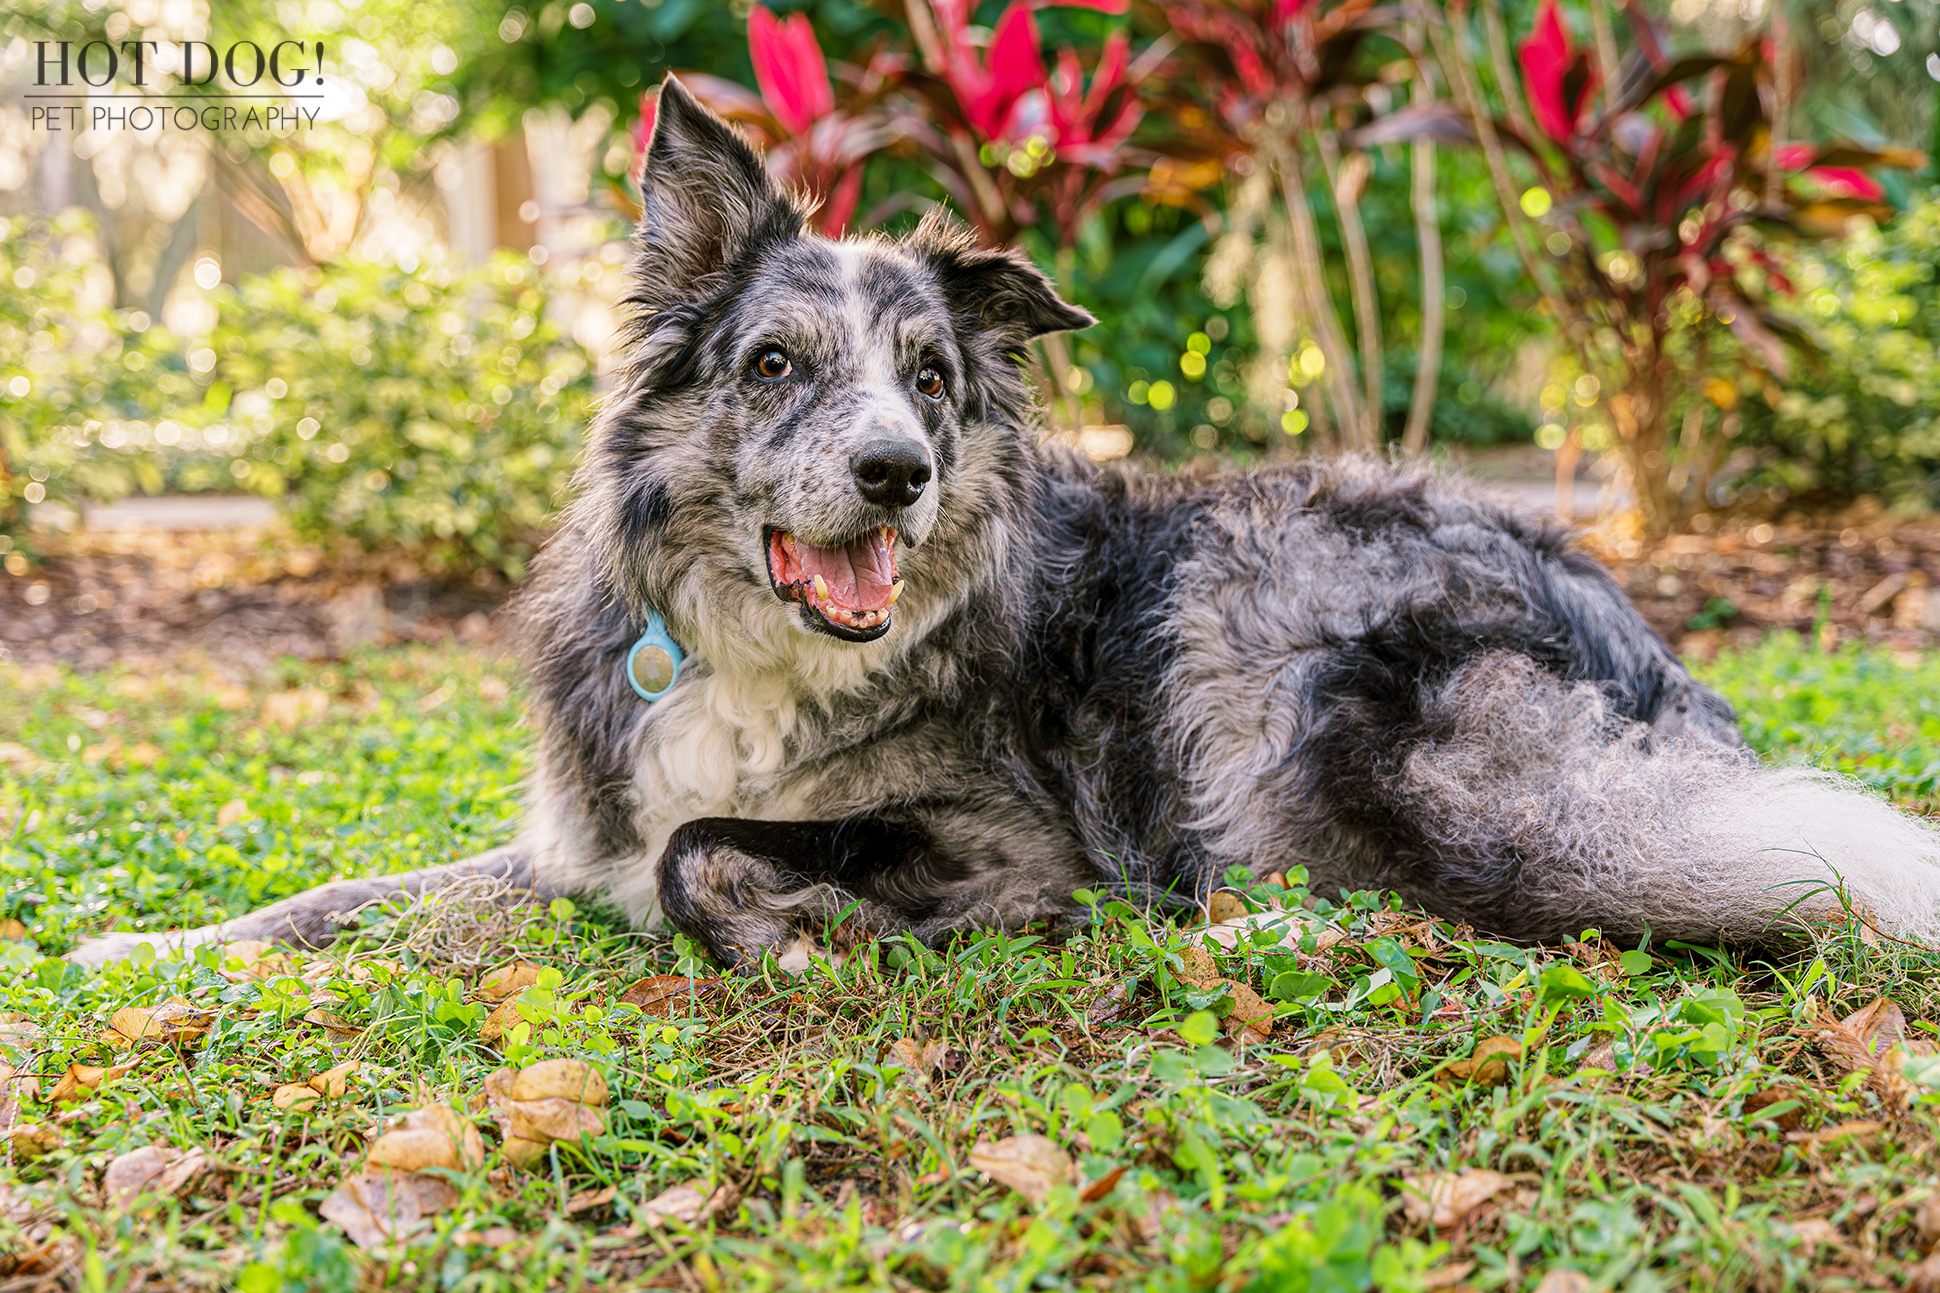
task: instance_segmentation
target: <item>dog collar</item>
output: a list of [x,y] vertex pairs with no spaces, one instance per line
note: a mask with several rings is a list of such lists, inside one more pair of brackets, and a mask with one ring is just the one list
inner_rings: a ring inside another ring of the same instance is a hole
[[683,651],[669,632],[661,615],[650,609],[645,630],[627,653],[624,666],[625,677],[634,692],[647,702],[654,702],[664,697],[677,681],[685,657]]

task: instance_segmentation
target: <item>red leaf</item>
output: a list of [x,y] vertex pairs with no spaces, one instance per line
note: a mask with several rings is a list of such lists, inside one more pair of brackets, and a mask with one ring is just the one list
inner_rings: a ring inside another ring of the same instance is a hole
[[1043,89],[1047,78],[1040,52],[1038,31],[1027,0],[1013,0],[998,20],[985,59],[970,45],[966,0],[938,0],[934,8],[945,45],[945,76],[954,91],[967,123],[984,140],[1009,138],[1019,100],[1029,92]]
[[1779,144],[1775,149],[1775,161],[1780,168],[1789,171],[1796,171],[1810,164],[1818,154],[1815,146],[1808,143]]
[[[1575,136],[1578,119],[1594,95],[1597,79],[1586,58],[1574,51],[1555,0],[1543,0],[1532,36],[1519,47],[1527,96],[1538,126],[1555,141],[1564,142]],[[1567,85],[1574,75],[1581,80],[1574,103],[1570,101]]]
[[1680,121],[1687,120],[1696,109],[1688,93],[1681,85],[1673,85],[1665,91],[1665,103],[1670,112]]
[[755,77],[763,99],[779,123],[793,135],[803,134],[816,121],[834,110],[834,95],[823,54],[806,14],[797,13],[782,22],[764,7],[756,6],[749,15],[749,46]]
[[1031,0],[1031,8],[1037,9],[1065,7],[1080,8],[1111,14],[1123,14],[1129,11],[1129,0]]
[[1815,167],[1805,171],[1806,177],[1821,185],[1834,196],[1878,200],[1884,197],[1885,189],[1877,180],[1859,169],[1846,167]]

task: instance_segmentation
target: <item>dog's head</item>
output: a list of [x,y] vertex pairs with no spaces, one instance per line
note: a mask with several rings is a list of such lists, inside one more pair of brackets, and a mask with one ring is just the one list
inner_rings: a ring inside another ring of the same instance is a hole
[[1021,255],[980,250],[960,224],[937,215],[904,240],[828,240],[805,230],[806,203],[776,187],[748,142],[667,78],[644,167],[633,325],[621,383],[601,417],[583,475],[585,528],[604,576],[636,608],[654,604],[708,652],[767,659],[780,644],[799,656],[803,637],[863,644],[882,637],[913,607],[931,613],[962,597],[1002,546],[990,523],[1028,488],[1030,393],[1017,361],[1032,337],[1091,324]]

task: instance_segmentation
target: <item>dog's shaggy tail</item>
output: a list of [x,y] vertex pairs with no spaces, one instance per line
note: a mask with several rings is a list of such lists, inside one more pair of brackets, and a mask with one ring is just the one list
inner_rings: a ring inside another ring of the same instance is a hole
[[1511,937],[1555,941],[1593,927],[1614,938],[1660,937],[1764,943],[1799,937],[1809,925],[1843,924],[1853,912],[1888,935],[1926,943],[1940,938],[1940,834],[1834,773],[1761,766],[1749,753],[1697,736],[1673,736],[1621,718],[1594,684],[1566,682],[1522,656],[1491,652],[1419,694],[1418,726],[1380,760],[1388,810],[1385,853],[1398,872],[1387,880],[1437,909],[1463,913],[1477,925]]

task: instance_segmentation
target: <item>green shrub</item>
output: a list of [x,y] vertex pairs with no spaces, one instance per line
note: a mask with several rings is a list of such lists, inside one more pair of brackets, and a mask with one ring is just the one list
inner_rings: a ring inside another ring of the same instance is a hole
[[1748,461],[1738,483],[1833,501],[1870,493],[1907,512],[1940,506],[1940,275],[1940,192],[1930,191],[1884,230],[1866,230],[1841,243],[1802,253],[1797,268],[1799,313],[1826,348],[1823,363],[1800,365],[1791,387],[1772,402],[1753,398],[1744,402],[1744,430],[1738,443]]
[[518,580],[571,473],[592,389],[592,371],[584,352],[546,318],[547,296],[535,267],[522,257],[502,255],[483,268],[463,273],[430,264],[412,272],[373,263],[343,263],[324,271],[283,270],[219,292],[213,395],[228,392],[228,420],[247,446],[247,487],[277,498],[298,532],[313,536],[347,535],[368,548],[399,546],[421,555],[433,571],[454,572],[487,566]]
[[105,271],[96,255],[91,218],[77,209],[54,218],[30,215],[0,220],[0,343],[0,545],[9,553],[30,543],[29,507],[46,502],[74,504],[84,498],[113,499],[139,489],[150,492],[176,486],[185,466],[213,477],[224,460],[208,454],[196,428],[206,420],[200,396],[175,338],[138,311],[110,311]]

